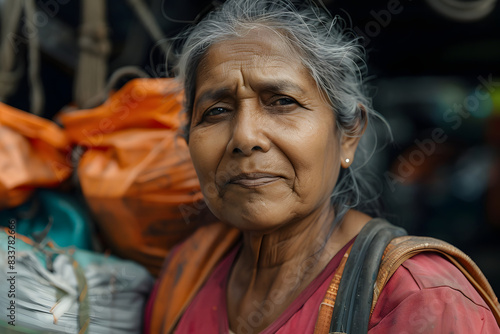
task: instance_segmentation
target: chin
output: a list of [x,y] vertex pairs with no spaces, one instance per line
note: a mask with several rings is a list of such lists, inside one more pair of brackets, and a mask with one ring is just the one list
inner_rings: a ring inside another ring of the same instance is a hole
[[251,232],[270,233],[284,225],[289,221],[288,215],[280,210],[252,210],[252,212],[248,212],[247,210],[237,209],[233,207],[223,211],[224,213],[220,215],[217,215],[221,221],[244,232]]

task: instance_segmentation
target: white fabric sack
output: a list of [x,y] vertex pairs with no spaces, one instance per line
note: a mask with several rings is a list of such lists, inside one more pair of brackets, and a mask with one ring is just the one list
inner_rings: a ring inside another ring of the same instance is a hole
[[[105,334],[116,333],[141,333],[142,327],[143,308],[154,281],[145,268],[131,261],[120,260],[114,257],[76,249],[74,255],[54,254],[53,272],[47,270],[43,254],[16,238],[16,248],[17,248],[15,264],[15,298],[8,298],[8,292],[11,284],[8,280],[11,276],[7,261],[7,236],[4,231],[0,235],[0,306],[3,311],[9,307],[11,299],[15,299],[15,321],[16,329],[25,328],[43,332],[58,333],[78,333],[80,328],[78,319],[80,308],[78,284],[73,263],[75,259],[83,271],[87,285],[88,315],[90,320],[87,333]],[[15,328],[9,325],[10,330]]]

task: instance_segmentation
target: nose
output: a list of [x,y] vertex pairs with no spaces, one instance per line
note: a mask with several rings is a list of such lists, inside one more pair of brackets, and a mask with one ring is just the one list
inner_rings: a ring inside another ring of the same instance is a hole
[[256,110],[256,108],[241,108],[233,119],[232,122],[232,135],[227,147],[228,154],[249,156],[256,151],[267,152],[271,146],[267,131],[266,121],[266,117]]

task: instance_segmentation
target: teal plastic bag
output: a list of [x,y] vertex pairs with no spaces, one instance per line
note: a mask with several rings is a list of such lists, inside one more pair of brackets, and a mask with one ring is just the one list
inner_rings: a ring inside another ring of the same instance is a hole
[[48,233],[48,237],[61,247],[68,247],[72,246],[81,249],[92,250],[92,237],[91,220],[89,215],[84,206],[72,197],[52,190],[37,190],[29,200],[17,207],[0,211],[0,225],[7,227],[13,219],[16,223],[17,233],[31,237],[35,234],[42,232],[49,222],[52,221],[52,225]]

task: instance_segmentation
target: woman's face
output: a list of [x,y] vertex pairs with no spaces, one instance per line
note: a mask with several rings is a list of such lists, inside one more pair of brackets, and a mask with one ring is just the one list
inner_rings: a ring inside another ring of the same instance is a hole
[[196,89],[190,134],[189,148],[205,199],[210,209],[219,219],[242,230],[267,232],[316,214],[330,206],[330,196],[338,177],[343,152],[341,141],[337,135],[334,113],[319,91],[314,80],[299,59],[297,53],[275,34],[264,29],[250,31],[245,37],[222,42],[211,46],[198,68]]

